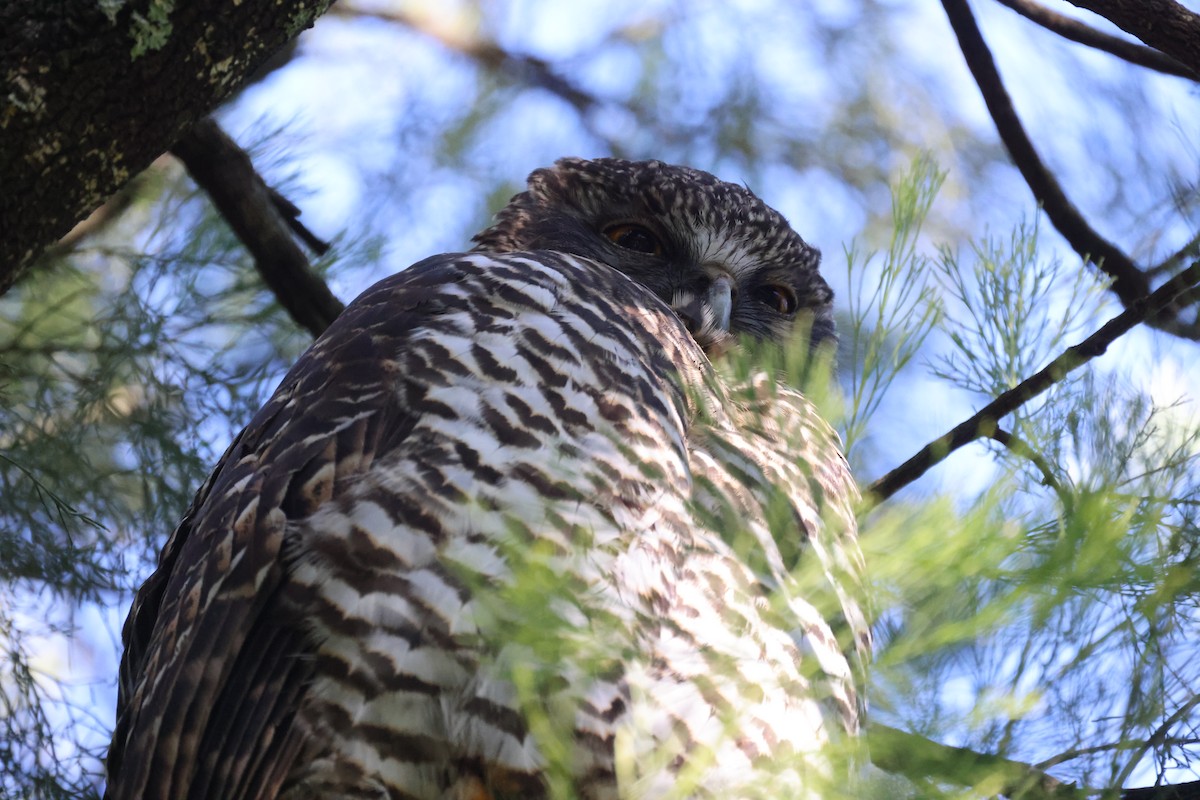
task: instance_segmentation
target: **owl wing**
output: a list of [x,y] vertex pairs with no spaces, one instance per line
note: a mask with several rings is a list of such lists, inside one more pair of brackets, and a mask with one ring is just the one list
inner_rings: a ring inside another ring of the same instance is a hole
[[399,405],[394,384],[407,367],[399,359],[406,341],[438,307],[438,294],[457,279],[453,256],[431,259],[366,291],[296,363],[271,398],[229,447],[163,549],[157,569],[137,593],[124,628],[117,719],[107,763],[109,781],[105,797],[118,799],[198,797],[249,798],[273,797],[301,751],[302,737],[291,722],[312,670],[306,651],[304,624],[286,599],[284,544],[289,528],[332,499],[412,430],[413,412]]
[[[613,620],[623,646],[607,651],[600,672],[552,660],[548,690],[576,699],[574,781],[581,797],[607,798],[639,786],[689,793],[675,783],[686,773],[717,791],[742,785],[778,753],[817,753],[833,727],[822,720],[831,695],[842,727],[852,730],[853,685],[844,657],[826,642],[814,664],[802,646],[830,630],[792,578],[767,519],[776,480],[785,481],[785,502],[812,543],[825,542],[815,484],[792,473],[826,469],[788,462],[788,436],[740,423],[733,404],[696,402],[712,370],[677,318],[651,294],[610,268],[582,259],[544,253],[434,257],[367,290],[297,364],[225,456],[167,545],[156,573],[138,594],[126,626],[117,726],[109,760],[109,798],[271,798],[291,780],[334,797],[361,790],[431,797],[488,787],[532,797],[544,793],[545,756],[533,741],[502,665],[524,657],[504,635],[503,591],[529,554],[545,559],[574,591],[548,604],[586,636],[594,620]],[[761,535],[756,549],[722,541],[731,529],[691,511],[693,479],[707,475],[712,497],[744,502]],[[835,466],[829,492],[842,509],[851,492]],[[816,669],[836,688],[814,696],[809,673]],[[791,592],[784,612],[770,609],[767,594]],[[635,756],[637,774],[622,776],[620,749]],[[795,788],[807,769],[796,763],[783,784]],[[825,443],[817,446],[822,464],[837,462]],[[476,575],[465,584],[450,561]]]

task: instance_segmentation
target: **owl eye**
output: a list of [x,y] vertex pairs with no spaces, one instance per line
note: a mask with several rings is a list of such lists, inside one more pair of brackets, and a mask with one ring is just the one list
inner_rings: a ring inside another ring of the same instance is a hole
[[663,248],[661,243],[656,235],[644,226],[627,223],[611,225],[602,232],[619,247],[657,256],[662,254]]
[[783,315],[791,315],[797,310],[798,300],[795,293],[791,288],[780,285],[767,285],[758,288],[755,293],[755,299]]

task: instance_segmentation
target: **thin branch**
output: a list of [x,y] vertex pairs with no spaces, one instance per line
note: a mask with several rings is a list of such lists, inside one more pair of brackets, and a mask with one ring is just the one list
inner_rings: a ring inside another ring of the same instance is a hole
[[1098,14],[1151,47],[1164,53],[1200,74],[1200,15],[1172,0],[1069,0],[1075,5]]
[[1200,703],[1200,694],[1194,694],[1191,698],[1172,713],[1164,721],[1138,749],[1136,756],[1130,759],[1118,777],[1119,781],[1123,782],[1132,772],[1145,753],[1151,749],[1160,745],[1169,738],[1170,731],[1178,722],[1188,719],[1194,710]]
[[1018,169],[1053,225],[1080,256],[1091,261],[1102,271],[1113,279],[1112,290],[1126,307],[1150,293],[1149,279],[1127,255],[1093,229],[1066,195],[1055,177],[1045,166],[1024,129],[966,0],[941,0],[967,64],[978,86],[1001,139]]
[[468,38],[435,23],[433,19],[398,10],[360,9],[339,3],[330,8],[330,14],[340,16],[371,17],[401,24],[430,38],[452,51],[464,55],[489,69],[506,72],[519,82],[546,90],[564,100],[582,114],[601,105],[601,100],[561,75],[544,59],[524,54],[513,53],[491,42]]
[[397,23],[425,36],[450,51],[470,59],[486,70],[505,75],[517,85],[537,88],[553,94],[574,108],[586,130],[605,145],[613,156],[625,155],[625,145],[603,129],[593,112],[603,108],[619,109],[631,115],[640,129],[647,131],[664,143],[688,143],[706,129],[709,123],[698,123],[691,128],[665,127],[657,110],[632,100],[622,102],[609,99],[590,91],[564,75],[553,62],[526,54],[509,51],[491,41],[468,35],[438,23],[436,18],[398,10],[364,9],[338,2],[328,13],[349,17],[368,17]]
[[1200,81],[1200,75],[1180,62],[1156,49],[1099,31],[1079,20],[1051,10],[1031,0],[997,0],[999,2],[1041,26],[1065,38],[1111,54],[1136,65],[1167,74],[1187,78],[1194,81]]
[[[1121,741],[1071,749],[1034,764],[1035,768],[1044,771],[1077,758],[1100,753],[1139,749],[1143,747],[1143,743],[1138,741]],[[1190,738],[1176,738],[1168,737],[1155,744],[1162,746],[1182,747],[1200,744],[1200,739]]]
[[317,337],[345,308],[325,282],[310,266],[306,257],[288,231],[294,231],[319,252],[329,248],[297,221],[298,209],[268,188],[253,166],[248,155],[209,118],[195,124],[170,150],[182,161],[197,184],[207,192],[218,210],[254,258],[256,267],[264,281],[297,324]]
[[1184,261],[1194,258],[1200,253],[1200,233],[1199,232],[1175,252],[1170,255],[1157,265],[1148,269],[1148,275],[1155,276],[1172,272],[1178,268]]
[[1151,294],[1134,302],[1080,343],[1069,348],[1034,375],[1002,394],[975,414],[923,448],[919,452],[875,482],[868,490],[872,500],[868,502],[868,509],[890,497],[897,491],[923,475],[957,449],[978,438],[991,435],[999,420],[1049,388],[1068,374],[1104,352],[1115,340],[1138,324],[1175,305],[1179,295],[1200,282],[1200,260],[1169,280]]
[[1070,508],[1070,495],[1065,489],[1054,473],[1049,463],[1026,442],[1003,428],[997,427],[988,432],[987,436],[1001,445],[1019,457],[1026,459],[1034,465],[1042,475],[1042,483],[1054,491],[1059,497],[1065,507]]

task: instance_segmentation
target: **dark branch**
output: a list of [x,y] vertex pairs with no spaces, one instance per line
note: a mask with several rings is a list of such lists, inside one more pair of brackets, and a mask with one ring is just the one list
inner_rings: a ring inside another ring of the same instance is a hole
[[269,188],[255,170],[247,154],[209,118],[195,125],[170,151],[184,163],[193,179],[210,197],[218,210],[254,258],[256,267],[265,282],[295,322],[317,337],[345,308],[321,277],[311,268],[305,255],[293,239],[289,230],[294,230],[319,253],[329,246],[310,233],[296,219],[300,210]]
[[299,219],[301,210],[294,204],[272,187],[267,186],[267,190],[271,203],[283,217],[285,222],[293,233],[315,254],[319,256],[325,255],[330,249],[331,245],[311,232]]
[[1134,788],[1122,790],[1120,796],[1121,800],[1200,800],[1200,780],[1181,784]]
[[1189,68],[1195,73],[1200,73],[1200,16],[1173,0],[1069,0],[1075,5],[1098,14],[1151,47],[1163,52]]
[[1045,166],[1024,129],[966,0],[941,0],[967,64],[980,90],[1000,137],[1014,162],[1053,225],[1080,256],[1091,261],[1113,280],[1112,289],[1124,305],[1128,306],[1149,293],[1149,280],[1127,255],[1093,229],[1066,195],[1054,176]]
[[1031,0],[997,0],[1028,19],[1065,38],[1109,53],[1134,64],[1167,74],[1184,77],[1194,81],[1200,80],[1200,75],[1175,59],[1153,48],[1102,32],[1076,19],[1051,10]]
[[1069,348],[1037,373],[1001,395],[975,414],[923,448],[918,453],[874,483],[868,491],[872,499],[868,501],[868,507],[873,507],[918,478],[953,452],[975,439],[993,434],[999,420],[1049,388],[1068,374],[1104,352],[1111,343],[1138,324],[1174,306],[1179,296],[1200,281],[1200,260],[1165,283],[1151,294],[1135,301],[1082,342]]

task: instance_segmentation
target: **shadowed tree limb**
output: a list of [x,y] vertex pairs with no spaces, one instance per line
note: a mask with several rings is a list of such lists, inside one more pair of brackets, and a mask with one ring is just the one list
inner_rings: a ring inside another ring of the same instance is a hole
[[1164,283],[1151,294],[1135,301],[1079,344],[1070,347],[1041,370],[999,396],[975,414],[923,448],[911,458],[882,477],[868,488],[868,510],[918,478],[963,445],[982,437],[991,437],[999,420],[1048,389],[1068,374],[1106,351],[1109,345],[1135,326],[1176,305],[1179,297],[1200,282],[1200,260]]
[[192,178],[210,197],[215,206],[253,257],[261,277],[294,321],[315,337],[324,331],[345,307],[319,275],[313,271],[305,255],[292,237],[293,232],[320,255],[329,247],[298,222],[299,209],[268,187],[255,170],[248,155],[211,119],[205,119],[195,125],[170,151],[183,162]]
[[978,86],[1001,139],[1018,169],[1053,225],[1081,257],[1088,259],[1113,280],[1112,289],[1125,306],[1149,294],[1150,285],[1147,277],[1124,252],[1093,229],[1066,195],[1057,180],[1044,164],[1024,129],[966,0],[941,0],[969,69]]
[[1069,0],[1075,5],[1098,14],[1151,47],[1165,53],[1191,69],[1194,73],[1200,73],[1200,15],[1172,0]]
[[1076,19],[1051,10],[1032,0],[997,0],[1002,4],[1043,27],[1067,39],[1104,51],[1136,65],[1164,73],[1186,78],[1195,81],[1200,80],[1200,74],[1159,50],[1102,32]]
[[[330,0],[245,0],[235,3],[201,0],[185,3],[164,3],[148,0],[100,3],[95,0],[5,0],[0,5],[0,184],[0,292],[4,293],[40,254],[165,151],[176,140],[240,86],[245,78],[322,13]],[[156,12],[169,14],[169,24],[148,31],[145,24]]]

